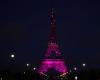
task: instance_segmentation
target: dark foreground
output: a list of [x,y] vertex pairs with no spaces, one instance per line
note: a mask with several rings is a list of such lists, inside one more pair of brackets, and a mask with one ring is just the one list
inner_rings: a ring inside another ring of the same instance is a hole
[[64,78],[62,79],[63,78],[58,75],[54,75],[48,74],[48,76],[39,75],[37,72],[37,71],[26,70],[25,72],[15,73],[16,72],[12,72],[5,70],[7,71],[0,71],[0,80],[75,80],[75,75],[76,77],[77,75],[77,79],[76,80],[100,80],[100,70],[95,70],[91,69],[93,70],[89,70],[77,72],[73,72],[69,73],[66,77],[62,77]]

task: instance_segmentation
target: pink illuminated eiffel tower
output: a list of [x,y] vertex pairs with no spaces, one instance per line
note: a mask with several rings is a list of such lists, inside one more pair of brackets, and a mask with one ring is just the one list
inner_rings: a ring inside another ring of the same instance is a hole
[[54,8],[52,8],[50,12],[51,27],[50,38],[48,43],[48,47],[45,55],[45,58],[42,62],[39,68],[38,72],[42,74],[46,74],[50,69],[53,69],[59,72],[59,74],[61,74],[62,75],[67,73],[68,71],[67,67],[65,65],[64,61],[61,57],[61,53],[59,49],[59,45],[57,44],[56,33],[56,24],[55,15]]

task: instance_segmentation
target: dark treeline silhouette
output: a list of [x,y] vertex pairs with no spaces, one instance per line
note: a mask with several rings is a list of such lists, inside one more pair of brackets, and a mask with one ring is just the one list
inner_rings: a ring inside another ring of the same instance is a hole
[[[7,71],[0,71],[0,80],[62,80],[58,73],[56,72],[53,73],[52,71],[48,73],[48,75],[47,76],[41,75],[38,74],[37,71],[27,70],[23,72],[18,73],[12,72],[5,70]],[[62,77],[65,79],[63,80],[75,80],[75,76],[79,77],[76,79],[79,80],[100,80],[100,70],[96,70],[92,69],[90,70],[83,70],[79,72],[76,72],[74,71],[70,73],[65,77],[67,78]]]

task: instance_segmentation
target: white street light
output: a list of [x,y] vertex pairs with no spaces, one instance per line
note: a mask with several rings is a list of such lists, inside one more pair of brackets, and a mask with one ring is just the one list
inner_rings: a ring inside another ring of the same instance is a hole
[[16,56],[13,54],[12,53],[10,57],[13,58]]
[[84,67],[87,65],[84,63],[81,65]]
[[0,79],[1,80],[2,80],[2,76]]
[[74,67],[75,72],[77,69],[77,67]]
[[27,63],[26,65],[28,68],[30,64]]
[[79,77],[75,76],[75,80],[79,79],[77,78]]
[[24,74],[26,73],[25,71]]
[[69,72],[71,73],[72,72],[71,68]]
[[34,67],[33,70],[36,70],[36,67]]

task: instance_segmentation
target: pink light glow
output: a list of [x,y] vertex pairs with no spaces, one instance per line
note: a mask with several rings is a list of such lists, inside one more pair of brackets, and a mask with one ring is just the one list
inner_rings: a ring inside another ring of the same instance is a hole
[[41,72],[45,73],[49,70],[47,69],[53,68],[58,71],[62,74],[68,72],[68,71],[63,61],[64,60],[58,59],[46,59],[42,62],[41,66],[42,65],[39,70],[39,72]]
[[[52,15],[50,15],[51,23],[51,28],[50,41],[49,41],[47,50],[45,56],[46,58],[49,57],[49,58],[52,57],[50,55],[54,53],[55,53],[57,58],[58,58],[61,54],[60,50],[59,49],[59,45],[57,44],[56,35],[56,29],[55,22],[56,22],[53,10],[53,8],[50,14]],[[43,73],[45,74],[50,68],[52,68],[56,70],[61,74],[64,74],[68,72],[68,70],[66,66],[65,65],[64,61],[61,59],[56,59],[56,58],[54,59],[51,58],[51,59],[44,59],[42,62],[40,67],[38,71],[40,74]],[[56,56],[54,54],[54,57],[53,58]]]
[[55,43],[49,43],[48,46],[48,48],[45,56],[47,57],[50,56],[52,51],[54,51],[57,57],[58,56],[61,54],[58,48],[58,45]]

